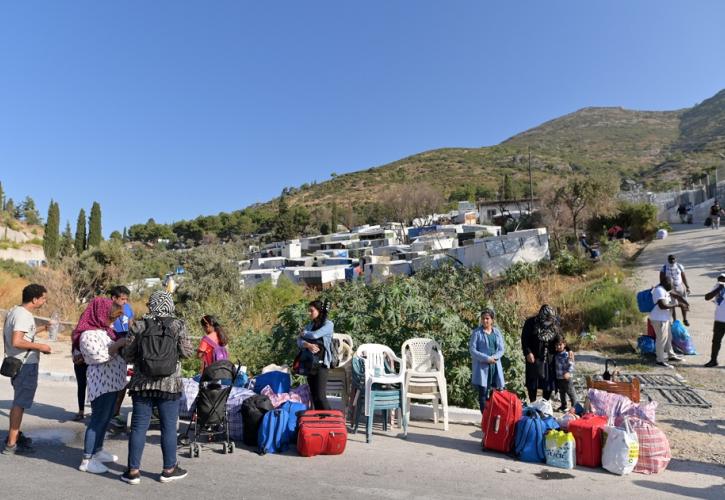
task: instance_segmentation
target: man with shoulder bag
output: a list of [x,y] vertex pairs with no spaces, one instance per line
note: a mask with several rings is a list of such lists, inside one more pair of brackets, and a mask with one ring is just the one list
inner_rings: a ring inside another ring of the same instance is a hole
[[47,291],[42,285],[32,284],[24,288],[22,294],[22,305],[13,307],[6,315],[3,334],[5,354],[0,373],[10,378],[15,393],[9,418],[9,431],[2,451],[2,455],[13,455],[17,453],[33,453],[31,440],[23,435],[20,429],[25,409],[31,409],[38,383],[38,373],[39,353],[51,354],[51,349],[49,345],[35,342],[35,337],[38,332],[47,330],[47,325],[36,328],[33,312],[45,305]]

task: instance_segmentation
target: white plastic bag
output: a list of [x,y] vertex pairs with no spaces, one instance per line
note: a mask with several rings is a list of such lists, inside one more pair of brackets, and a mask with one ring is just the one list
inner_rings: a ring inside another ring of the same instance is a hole
[[528,406],[535,408],[538,411],[545,416],[553,416],[553,409],[552,405],[550,401],[542,398],[540,398]]
[[604,443],[602,451],[602,464],[603,468],[611,472],[620,475],[630,474],[636,466],[639,456],[639,443],[637,435],[630,426],[628,418],[623,418],[624,429],[610,425],[604,427],[603,434]]
[[575,439],[572,433],[556,430],[551,430],[545,434],[545,456],[547,465],[561,468],[570,469],[574,468],[576,457],[576,448]]

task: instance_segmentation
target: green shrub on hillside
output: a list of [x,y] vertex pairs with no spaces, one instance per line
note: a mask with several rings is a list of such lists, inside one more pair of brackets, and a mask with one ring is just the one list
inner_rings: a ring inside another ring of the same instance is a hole
[[590,260],[584,256],[573,253],[566,250],[561,250],[553,261],[555,267],[560,274],[571,276],[580,276],[590,269],[592,264]]
[[503,277],[504,282],[508,285],[512,285],[526,280],[531,281],[538,279],[539,275],[539,263],[518,262],[514,264],[504,272]]
[[4,271],[8,273],[13,276],[29,279],[32,276],[33,270],[30,266],[24,263],[11,260],[0,259],[0,270]]

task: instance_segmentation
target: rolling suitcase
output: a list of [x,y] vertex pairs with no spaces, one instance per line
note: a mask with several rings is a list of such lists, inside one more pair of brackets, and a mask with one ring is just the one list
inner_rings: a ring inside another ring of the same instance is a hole
[[516,423],[522,418],[522,403],[516,394],[505,390],[494,390],[486,405],[482,418],[482,449],[498,451],[506,453],[510,452],[513,446]]
[[318,455],[335,455],[343,453],[346,445],[347,437],[347,431],[345,419],[341,411],[335,410],[307,410],[298,419],[299,425],[298,429],[297,448],[300,455],[308,457]]
[[601,467],[602,447],[602,437],[603,429],[608,423],[608,417],[589,414],[585,414],[580,419],[569,422],[568,430],[573,434],[576,442],[576,464],[589,467]]

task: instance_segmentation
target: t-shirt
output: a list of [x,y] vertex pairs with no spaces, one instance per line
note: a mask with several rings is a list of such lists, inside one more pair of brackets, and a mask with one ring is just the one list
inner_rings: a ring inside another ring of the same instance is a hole
[[710,209],[711,216],[719,216],[721,209],[721,207],[720,206],[713,205]]
[[130,320],[134,317],[133,311],[129,304],[123,304],[123,313],[113,324],[113,330],[117,333],[128,333]]
[[[34,342],[36,334],[36,327],[33,315],[24,306],[15,306],[7,313],[4,326],[4,339],[5,353],[9,356],[24,360],[27,350],[22,349],[18,349],[12,346],[12,336],[14,331],[18,331],[25,332],[24,340],[30,342]],[[39,361],[39,352],[31,349],[28,355],[24,362],[28,364],[37,364]]]
[[[713,298],[713,302],[716,304],[715,317],[715,321],[720,322],[725,322],[725,288],[723,288],[718,295]],[[712,289],[715,291],[719,286]]]
[[673,317],[670,309],[661,309],[658,304],[659,300],[663,299],[666,305],[671,305],[672,300],[670,295],[660,284],[652,290],[652,296],[655,306],[649,315],[649,319],[653,321],[669,321]]
[[673,287],[678,288],[683,284],[682,278],[682,274],[684,271],[684,267],[680,264],[676,262],[673,267],[669,262],[662,266],[662,271],[665,275],[670,277],[672,281]]

